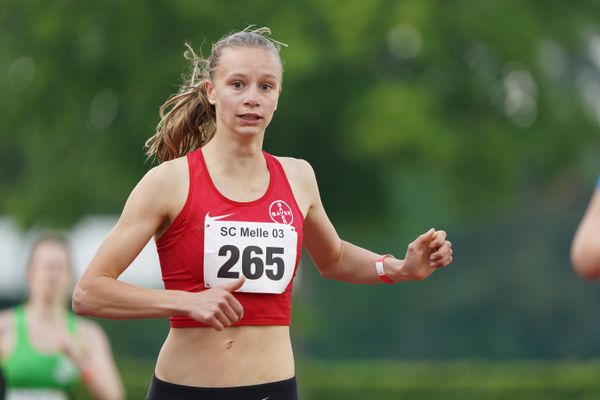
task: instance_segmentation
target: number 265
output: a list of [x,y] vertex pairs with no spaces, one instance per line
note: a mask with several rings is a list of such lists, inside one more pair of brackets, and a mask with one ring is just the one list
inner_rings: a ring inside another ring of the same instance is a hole
[[[264,253],[262,248],[257,246],[248,246],[241,251],[242,267],[242,273],[248,279],[255,280],[260,278],[265,274],[270,280],[279,280],[283,278],[285,265],[284,260],[277,255],[284,255],[284,248],[280,247],[266,247],[266,252]],[[222,278],[231,278],[235,279],[239,278],[239,272],[230,271],[240,258],[240,249],[233,245],[224,245],[219,249],[218,256],[229,256],[228,260],[218,269],[217,277]],[[265,269],[265,265],[268,267],[272,266],[275,268]],[[261,258],[265,254],[265,259]]]

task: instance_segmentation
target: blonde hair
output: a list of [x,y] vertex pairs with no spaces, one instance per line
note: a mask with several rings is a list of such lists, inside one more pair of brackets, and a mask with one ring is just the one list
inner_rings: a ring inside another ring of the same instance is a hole
[[210,56],[206,59],[196,54],[190,45],[186,42],[184,56],[191,64],[191,69],[189,75],[184,77],[184,81],[177,94],[170,97],[160,108],[160,115],[161,119],[156,128],[155,134],[145,142],[147,158],[155,157],[161,163],[184,155],[208,143],[214,135],[216,127],[215,108],[208,100],[205,88],[205,82],[212,79],[224,50],[228,48],[247,47],[255,47],[267,49],[273,51],[281,64],[281,59],[279,54],[281,47],[286,45],[270,38],[271,31],[268,27],[254,28],[250,26],[243,30],[227,34],[212,45]]

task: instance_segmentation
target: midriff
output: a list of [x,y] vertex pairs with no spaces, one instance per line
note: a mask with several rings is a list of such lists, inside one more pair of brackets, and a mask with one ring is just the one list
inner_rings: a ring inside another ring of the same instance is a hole
[[221,331],[206,327],[198,328],[171,328],[159,354],[155,372],[157,378],[169,382],[182,385],[201,387],[221,387],[244,386],[278,381],[288,379],[295,375],[294,362],[288,326],[240,326],[226,328]]

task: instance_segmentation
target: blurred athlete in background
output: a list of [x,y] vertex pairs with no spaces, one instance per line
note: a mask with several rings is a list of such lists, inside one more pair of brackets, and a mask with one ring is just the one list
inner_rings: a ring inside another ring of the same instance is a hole
[[103,331],[96,323],[76,316],[68,308],[73,280],[73,274],[69,249],[66,240],[60,236],[47,234],[36,241],[31,250],[27,271],[27,280],[29,296],[25,303],[14,308],[0,312],[0,362],[4,371],[7,389],[7,399],[42,399],[46,400],[67,399],[80,380],[95,400],[119,400],[124,398],[122,383],[113,360],[109,344]]

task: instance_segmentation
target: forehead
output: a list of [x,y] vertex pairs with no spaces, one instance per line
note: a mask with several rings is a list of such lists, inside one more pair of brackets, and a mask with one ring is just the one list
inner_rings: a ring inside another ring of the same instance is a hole
[[61,243],[53,241],[47,241],[40,243],[36,246],[32,255],[32,261],[36,262],[43,261],[67,261],[69,257],[67,248]]
[[224,78],[230,75],[236,74],[247,75],[271,75],[278,79],[281,79],[282,71],[281,63],[278,54],[272,50],[256,47],[235,47],[225,49],[221,55],[216,70],[217,77]]

